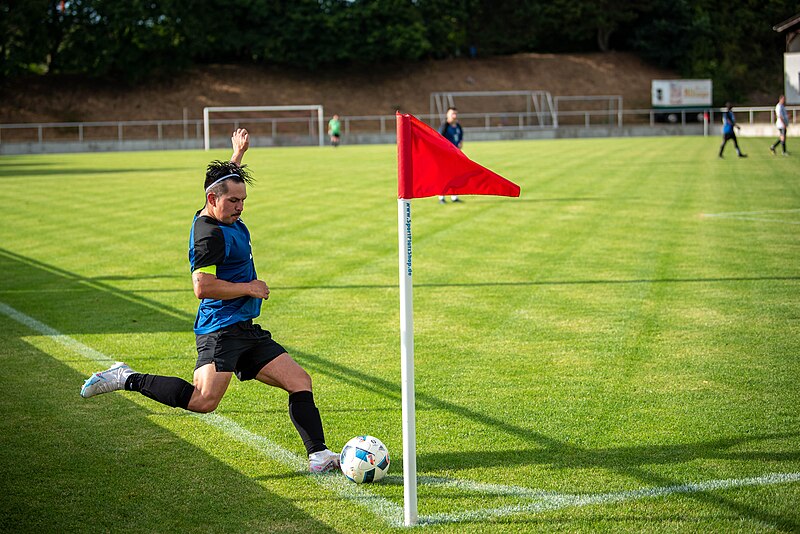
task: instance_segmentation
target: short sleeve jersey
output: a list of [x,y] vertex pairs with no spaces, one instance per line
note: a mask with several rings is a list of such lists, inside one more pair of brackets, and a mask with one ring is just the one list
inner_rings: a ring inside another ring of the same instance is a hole
[[328,128],[330,133],[330,135],[339,136],[340,134],[341,122],[337,119],[331,119],[328,124]]
[[[223,224],[210,217],[198,214],[195,215],[190,235],[189,246],[189,260],[192,273],[199,270],[213,274],[219,279],[236,283],[246,283],[257,279],[252,253],[249,230],[240,219],[230,225]],[[201,300],[194,326],[194,333],[199,334],[209,333],[229,325],[257,317],[260,313],[261,299],[245,296],[234,299],[226,300],[205,298]]]
[[729,134],[733,133],[734,126],[735,124],[735,120],[734,115],[732,111],[725,111],[723,115],[723,134]]
[[785,105],[778,103],[775,108],[776,120],[776,127],[779,129],[783,129],[787,128],[789,122],[787,113],[785,107]]
[[463,131],[461,126],[458,122],[454,125],[450,125],[448,122],[444,122],[439,129],[439,133],[443,136],[455,146],[458,148],[463,139]]

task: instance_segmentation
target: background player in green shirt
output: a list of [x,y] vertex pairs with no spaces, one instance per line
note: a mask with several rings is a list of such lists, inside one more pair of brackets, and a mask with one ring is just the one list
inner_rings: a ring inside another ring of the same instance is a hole
[[330,141],[332,146],[336,147],[339,145],[340,137],[340,130],[341,126],[338,114],[334,114],[332,118],[328,124],[328,133],[330,137]]

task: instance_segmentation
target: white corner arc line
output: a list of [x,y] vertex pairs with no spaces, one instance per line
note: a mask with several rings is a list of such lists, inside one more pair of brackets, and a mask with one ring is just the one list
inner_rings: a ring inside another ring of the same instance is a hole
[[[392,527],[401,527],[403,523],[403,507],[389,500],[374,494],[361,486],[353,484],[342,477],[314,474],[307,472],[307,461],[263,436],[255,434],[245,429],[229,418],[213,414],[191,414],[205,423],[221,431],[234,439],[251,447],[273,460],[293,470],[302,471],[316,483],[346,499],[354,502],[366,508],[377,517]],[[0,313],[55,341],[68,349],[97,363],[105,365],[111,365],[116,361],[102,353],[7,305],[0,301]]]
[[540,496],[536,502],[489,509],[480,509],[462,512],[436,514],[420,517],[420,524],[450,523],[485,520],[509,515],[557,510],[564,508],[616,503],[647,498],[661,497],[676,494],[694,493],[753,486],[760,486],[800,482],[800,473],[773,473],[761,476],[738,479],[724,479],[662,487],[645,488],[637,490],[597,494],[557,494]]

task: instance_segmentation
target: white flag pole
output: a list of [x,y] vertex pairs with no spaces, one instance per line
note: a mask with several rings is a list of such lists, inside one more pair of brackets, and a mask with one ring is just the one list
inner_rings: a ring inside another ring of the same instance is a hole
[[398,199],[399,277],[400,299],[401,374],[402,410],[404,490],[404,522],[406,526],[416,525],[418,521],[417,500],[416,449],[414,370],[413,307],[411,209],[410,200]]

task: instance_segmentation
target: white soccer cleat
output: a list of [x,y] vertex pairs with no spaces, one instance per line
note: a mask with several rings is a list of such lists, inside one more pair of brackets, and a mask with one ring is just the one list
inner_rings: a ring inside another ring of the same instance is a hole
[[309,455],[309,471],[317,473],[323,473],[339,469],[340,463],[339,454],[333,452],[327,449],[316,452]]
[[107,370],[95,373],[85,381],[80,393],[82,397],[87,398],[100,394],[123,389],[127,378],[133,371],[128,365],[122,362],[117,362]]

